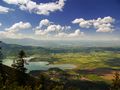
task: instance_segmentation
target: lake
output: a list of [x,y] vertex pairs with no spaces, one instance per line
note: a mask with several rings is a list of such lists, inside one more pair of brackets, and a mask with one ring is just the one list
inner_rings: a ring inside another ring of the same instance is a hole
[[[59,68],[64,70],[67,69],[72,69],[76,68],[76,66],[72,64],[56,64],[58,65],[49,64],[49,62],[45,61],[33,62],[29,62],[29,60],[30,58],[25,59],[27,60],[28,66],[26,63],[25,66],[28,70],[28,72],[36,70],[47,70],[51,68]],[[3,64],[4,64],[11,67],[11,66],[13,62],[13,60],[9,59],[4,59]]]

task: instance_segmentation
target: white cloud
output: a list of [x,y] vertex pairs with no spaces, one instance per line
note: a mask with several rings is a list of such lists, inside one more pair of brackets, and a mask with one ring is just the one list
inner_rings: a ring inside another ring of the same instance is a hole
[[70,32],[71,28],[70,26],[62,26],[58,24],[55,24],[47,19],[44,19],[40,21],[39,26],[35,26],[37,27],[33,29],[34,31],[34,33],[28,34],[22,33],[21,30],[25,30],[30,28],[31,26],[32,25],[28,22],[21,22],[23,21],[14,24],[10,27],[9,28],[5,28],[4,31],[0,31],[0,39],[1,37],[4,38],[12,38],[16,39],[29,38],[36,39],[40,40],[39,39],[44,37],[47,38],[62,38],[64,37],[59,37],[60,32],[61,33],[65,33],[67,35],[65,36],[66,38],[71,37],[77,37],[82,33],[78,30],[77,29],[74,33],[67,33],[68,30]]
[[62,32],[57,34],[55,37],[62,38],[79,38],[84,36],[84,32],[82,32],[78,29],[76,30],[74,31],[76,32],[70,33],[66,33]]
[[48,19],[44,19],[40,21],[39,25],[40,29],[42,26],[49,26],[52,22],[51,23]]
[[17,4],[15,5],[21,4],[25,4],[30,0],[2,0],[5,2],[9,4]]
[[98,29],[97,28],[96,32],[113,32],[115,30],[108,27],[102,27]]
[[52,33],[53,34],[59,33],[60,32],[65,31],[71,28],[70,26],[64,26],[52,24],[50,25],[45,28],[38,28],[38,26],[35,30],[35,34],[38,35],[48,35]]
[[34,37],[28,34],[18,33],[13,33],[4,31],[0,31],[0,38],[7,38],[14,39],[18,39],[31,38],[32,39]]
[[19,31],[20,30],[29,29],[31,26],[31,24],[27,22],[23,23],[25,22],[18,22],[20,23],[16,23],[9,28],[4,29],[8,32],[14,33]]
[[111,18],[113,17],[107,16],[109,17],[99,18],[95,20],[96,19],[90,20],[85,20],[82,18],[76,19],[73,21],[71,22],[74,24],[80,24],[78,25],[82,28],[95,28],[96,30],[96,32],[113,32],[114,31],[112,23],[114,23],[115,19]]
[[90,27],[92,24],[91,23],[87,21],[84,21],[80,23],[79,26],[81,26],[83,28],[90,28]]
[[78,28],[77,31],[76,29],[74,33],[71,33],[67,36],[70,37],[79,37],[84,36],[84,32],[81,32]]
[[20,38],[24,38],[26,36],[23,34],[18,32],[22,30],[29,29],[31,26],[31,24],[27,22],[21,22],[13,24],[10,28],[5,28],[5,30],[4,31],[0,31],[0,37],[9,38],[18,38],[16,39]]
[[0,5],[0,13],[8,13],[10,11],[14,11],[14,10]]
[[65,0],[61,0],[54,2],[45,3],[41,3],[37,4],[37,3],[31,0],[2,0],[5,2],[9,4],[13,4],[18,5],[21,10],[29,10],[27,11],[31,12],[41,15],[48,15],[52,12],[54,12],[58,10],[62,11],[63,8],[65,4]]
[[9,28],[5,28],[4,31],[0,31],[0,39],[1,37],[4,38],[8,38],[17,39],[30,38],[40,40],[38,39],[44,38],[59,39],[66,38],[70,39],[68,38],[79,38],[85,34],[78,29],[76,30],[72,30],[71,26],[64,26],[57,24],[56,24],[52,22],[47,19],[44,19],[40,21],[39,26],[35,26],[37,27],[33,29],[34,31],[34,33],[29,34],[25,33],[27,34],[21,32],[21,30],[29,29],[31,26],[32,25],[28,22],[19,22],[14,24],[10,27]]
[[80,19],[75,19],[75,20],[71,22],[74,24],[80,23],[84,21],[86,21],[82,18],[78,18]]
[[113,17],[108,16],[106,18],[105,16],[102,20],[102,18],[98,18],[96,21],[102,24],[109,23],[111,23],[115,21],[115,19],[111,18]]
[[33,30],[35,30],[35,34],[38,35],[47,35],[51,33],[53,34],[61,32],[72,28],[69,26],[62,26],[58,24],[58,25],[55,24],[47,19],[44,19],[40,21],[39,26],[38,26]]
[[34,29],[35,31],[35,35],[39,36],[40,37],[49,37],[60,38],[64,38],[62,37],[67,38],[71,38],[80,37],[84,35],[84,34],[82,31],[81,33],[79,29],[75,30],[76,31],[72,33],[71,31],[71,29],[72,31],[71,26],[62,26],[58,24],[53,24],[55,23],[51,22],[47,19],[43,19],[42,21],[41,19],[39,26],[38,26]]

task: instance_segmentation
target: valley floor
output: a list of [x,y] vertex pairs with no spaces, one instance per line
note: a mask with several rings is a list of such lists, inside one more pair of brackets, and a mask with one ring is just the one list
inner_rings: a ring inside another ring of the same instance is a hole
[[[48,61],[51,62],[51,63],[56,65],[63,64],[71,64],[76,65],[76,68],[71,70],[64,70],[69,74],[73,76],[78,76],[80,77],[76,79],[83,79],[93,81],[103,81],[108,82],[108,83],[112,81],[114,73],[116,72],[120,72],[120,52],[106,51],[102,52],[104,51],[101,51],[97,52],[93,52],[85,53],[81,52],[77,53],[59,53],[53,54],[50,56],[46,58],[52,58]],[[47,60],[43,58],[46,56],[37,56],[37,58],[35,58],[36,62],[38,60],[42,61],[46,61]],[[34,60],[34,59],[32,60],[33,62]]]

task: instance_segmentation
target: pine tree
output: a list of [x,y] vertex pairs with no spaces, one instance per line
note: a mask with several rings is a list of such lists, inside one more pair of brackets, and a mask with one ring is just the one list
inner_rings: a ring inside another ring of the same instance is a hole
[[[15,60],[12,66],[13,66],[13,68],[15,68],[17,71],[16,71],[16,78],[17,78],[17,80],[19,82],[20,85],[25,85],[27,80],[27,76],[25,75],[25,73],[27,69],[24,67],[24,64],[25,64],[25,57],[26,57],[26,53],[22,50],[18,53],[18,59]],[[21,71],[19,72],[19,71]],[[20,72],[22,72],[20,73]]]
[[3,77],[2,73],[3,75],[3,70],[2,66],[3,58],[2,49],[1,44],[2,42],[0,40],[0,73]]
[[5,71],[3,69],[3,63],[2,65],[3,61],[3,57],[1,43],[2,45],[2,41],[0,41],[0,73],[2,80],[3,85],[5,85],[5,83],[7,79],[7,73],[5,73]]
[[2,42],[0,40],[0,66],[1,68],[3,57],[1,44]]
[[26,53],[22,50],[18,53],[18,59],[15,61],[14,62],[12,66],[16,69],[25,73],[26,69],[24,66],[25,62],[25,59],[24,58],[26,57]]

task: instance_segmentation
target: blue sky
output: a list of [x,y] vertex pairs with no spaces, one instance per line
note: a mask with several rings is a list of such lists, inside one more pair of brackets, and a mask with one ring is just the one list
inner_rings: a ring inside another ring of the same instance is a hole
[[[102,38],[103,40],[106,39],[112,39],[119,40],[120,38],[119,36],[120,32],[120,0],[65,0],[32,0],[21,0],[22,1],[27,1],[25,2],[20,2],[20,0],[16,0],[15,1],[17,2],[13,2],[12,0],[0,0],[0,6],[3,7],[3,8],[0,8],[0,23],[2,24],[0,27],[1,33],[0,31],[1,36],[0,38],[16,38],[21,39],[23,34],[23,38],[43,39],[44,38],[51,38],[51,39],[64,37],[64,38],[68,39],[72,38],[76,39],[89,39],[93,40],[97,38],[98,40]],[[46,22],[50,24],[48,25],[42,24],[40,28],[40,22]],[[28,1],[29,2],[35,3],[35,7],[31,7],[34,5],[30,4],[28,5]],[[41,10],[40,2],[41,3],[45,6]],[[26,27],[28,24],[28,28],[18,26],[20,25],[22,26],[23,23]],[[77,18],[80,21],[72,23],[73,20],[74,22]],[[25,8],[21,9],[20,8],[22,5],[22,3],[24,7]],[[108,22],[104,22],[104,20],[108,20]],[[100,24],[96,26],[95,25],[96,23]],[[5,13],[5,10],[9,11]],[[53,4],[51,6],[50,2],[51,3]],[[7,36],[9,33],[9,37]],[[19,28],[16,30],[14,29]],[[6,9],[4,9],[4,8],[8,8]],[[97,19],[100,18],[100,20]],[[80,20],[83,19],[82,21]]]

